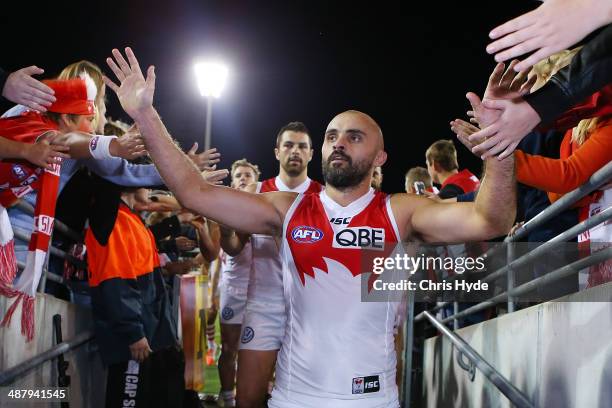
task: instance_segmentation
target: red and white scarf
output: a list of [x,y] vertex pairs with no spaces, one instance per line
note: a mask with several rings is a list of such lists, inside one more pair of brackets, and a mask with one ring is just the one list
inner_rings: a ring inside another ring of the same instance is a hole
[[[56,202],[59,186],[60,164],[54,165],[52,170],[44,170],[26,162],[1,162],[0,167],[0,294],[9,298],[16,298],[8,309],[0,325],[8,326],[20,302],[22,306],[21,323],[21,331],[28,341],[32,340],[34,335],[34,313],[36,292],[42,273],[53,227]],[[5,208],[15,203],[18,199],[32,190],[38,190],[34,221],[34,228],[29,245],[25,268],[16,283],[12,285],[17,269],[14,251],[13,234]],[[28,112],[19,117],[0,119],[0,134],[8,139],[28,143],[33,143],[44,134],[58,129],[57,124],[36,113]]]

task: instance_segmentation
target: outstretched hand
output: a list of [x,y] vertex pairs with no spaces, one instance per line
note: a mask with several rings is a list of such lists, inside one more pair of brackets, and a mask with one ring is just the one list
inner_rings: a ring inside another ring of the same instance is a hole
[[[482,129],[467,136],[467,140],[459,140],[469,147],[468,143],[475,145],[471,150],[483,159],[500,154],[499,159],[503,159],[512,153],[522,138],[539,123],[539,117],[528,104],[524,100],[522,96],[527,94],[537,79],[535,75],[530,78],[525,74],[521,73],[517,74],[514,69],[519,61],[515,60],[506,68],[504,63],[498,63],[490,76],[482,102],[476,93],[469,92],[466,96],[470,103],[472,108],[468,113]],[[533,122],[537,116],[537,122]]]
[[131,48],[127,47],[125,51],[129,64],[118,49],[112,49],[113,58],[107,58],[107,63],[115,75],[120,85],[116,84],[106,76],[103,78],[106,85],[116,93],[124,111],[133,118],[140,112],[152,107],[155,85],[155,78],[154,67],[150,66],[147,71],[147,76],[145,80],[138,62]]
[[196,141],[188,152],[187,155],[200,171],[212,171],[216,169],[216,164],[220,162],[221,154],[217,152],[217,148],[212,148],[204,151],[201,153],[196,153],[198,148],[198,144]]
[[526,73],[516,73],[515,68],[519,61],[513,59],[506,69],[505,63],[498,63],[490,76],[484,96],[484,99],[509,99],[528,94],[531,88],[538,78],[534,75],[529,79]]
[[[535,75],[529,78],[524,74],[518,74],[512,69],[519,61],[513,60],[506,69],[505,63],[498,63],[489,77],[486,89],[483,97],[483,101],[488,100],[511,99],[526,95],[537,79]],[[474,118],[469,121],[477,124],[482,128],[488,126],[496,121],[502,113],[498,111],[489,109],[482,106],[482,102],[478,96],[472,92],[468,92],[466,96],[470,103],[472,108],[467,115]]]
[[120,157],[128,160],[132,160],[147,154],[142,136],[136,127],[132,126],[126,133],[112,142],[110,146],[110,151],[113,156]]
[[218,170],[206,171],[202,172],[202,176],[203,176],[206,182],[216,185],[221,185],[223,184],[223,180],[229,176],[229,171],[226,169],[220,169]]
[[487,52],[495,55],[496,61],[503,61],[533,52],[530,56],[513,67],[517,71],[525,71],[539,61],[559,51],[569,48],[581,40],[592,31],[612,21],[612,3],[608,0],[547,0],[541,5],[535,9],[497,27],[490,32],[490,38],[496,40],[487,46]]
[[498,110],[500,113],[498,118],[494,123],[479,131],[473,134],[468,138],[470,142],[477,143],[481,140],[486,139],[485,141],[472,148],[472,152],[476,154],[480,154],[482,159],[500,154],[497,159],[502,160],[510,155],[516,148],[521,140],[538,125],[541,119],[537,112],[522,98],[517,98],[510,100],[505,99],[497,100],[486,100],[482,102],[483,108],[486,109]]
[[52,105],[56,100],[53,89],[31,76],[43,74],[44,70],[36,66],[30,66],[11,73],[8,77],[4,85],[3,89],[0,90],[5,98],[11,101],[25,106],[33,110],[40,112],[46,112],[48,107]]
[[471,143],[468,137],[477,132],[481,130],[472,124],[460,119],[456,119],[450,122],[451,129],[456,135],[459,141],[467,147],[471,152],[476,143]]

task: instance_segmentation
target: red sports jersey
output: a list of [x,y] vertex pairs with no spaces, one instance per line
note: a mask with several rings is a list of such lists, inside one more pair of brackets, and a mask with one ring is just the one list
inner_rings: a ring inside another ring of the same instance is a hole
[[323,186],[319,183],[311,179],[307,179],[304,183],[309,182],[308,186],[305,190],[299,186],[294,189],[289,189],[280,179],[280,177],[276,176],[278,177],[271,178],[258,183],[257,190],[258,193],[272,192],[277,191],[295,191],[301,193],[321,192]]
[[469,170],[465,169],[449,177],[445,180],[441,187],[441,190],[447,185],[451,184],[460,187],[463,191],[465,193],[476,191],[480,187],[480,182],[478,178],[472,173]]

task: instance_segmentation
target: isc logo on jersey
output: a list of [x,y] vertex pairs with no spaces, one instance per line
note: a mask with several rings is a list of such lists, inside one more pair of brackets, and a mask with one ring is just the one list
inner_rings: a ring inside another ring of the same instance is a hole
[[353,378],[352,383],[352,394],[358,394],[371,393],[380,391],[380,384],[379,375],[373,376],[361,377]]
[[293,229],[291,233],[292,238],[295,242],[302,243],[313,243],[319,241],[323,238],[323,232],[316,228],[308,226],[298,226]]
[[365,227],[353,227],[342,229],[336,232],[332,246],[335,248],[352,249],[365,249],[382,250],[384,249],[385,235],[385,230],[382,228],[373,228],[363,226]]

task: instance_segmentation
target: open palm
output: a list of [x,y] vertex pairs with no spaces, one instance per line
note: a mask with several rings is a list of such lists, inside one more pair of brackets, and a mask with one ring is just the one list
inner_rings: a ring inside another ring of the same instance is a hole
[[155,75],[153,66],[149,67],[145,80],[138,62],[131,48],[128,47],[124,50],[128,60],[127,62],[119,50],[113,49],[112,53],[114,58],[107,58],[107,63],[115,75],[120,84],[118,85],[108,78],[104,77],[105,83],[116,93],[125,112],[133,118],[140,111],[152,107],[155,84]]

